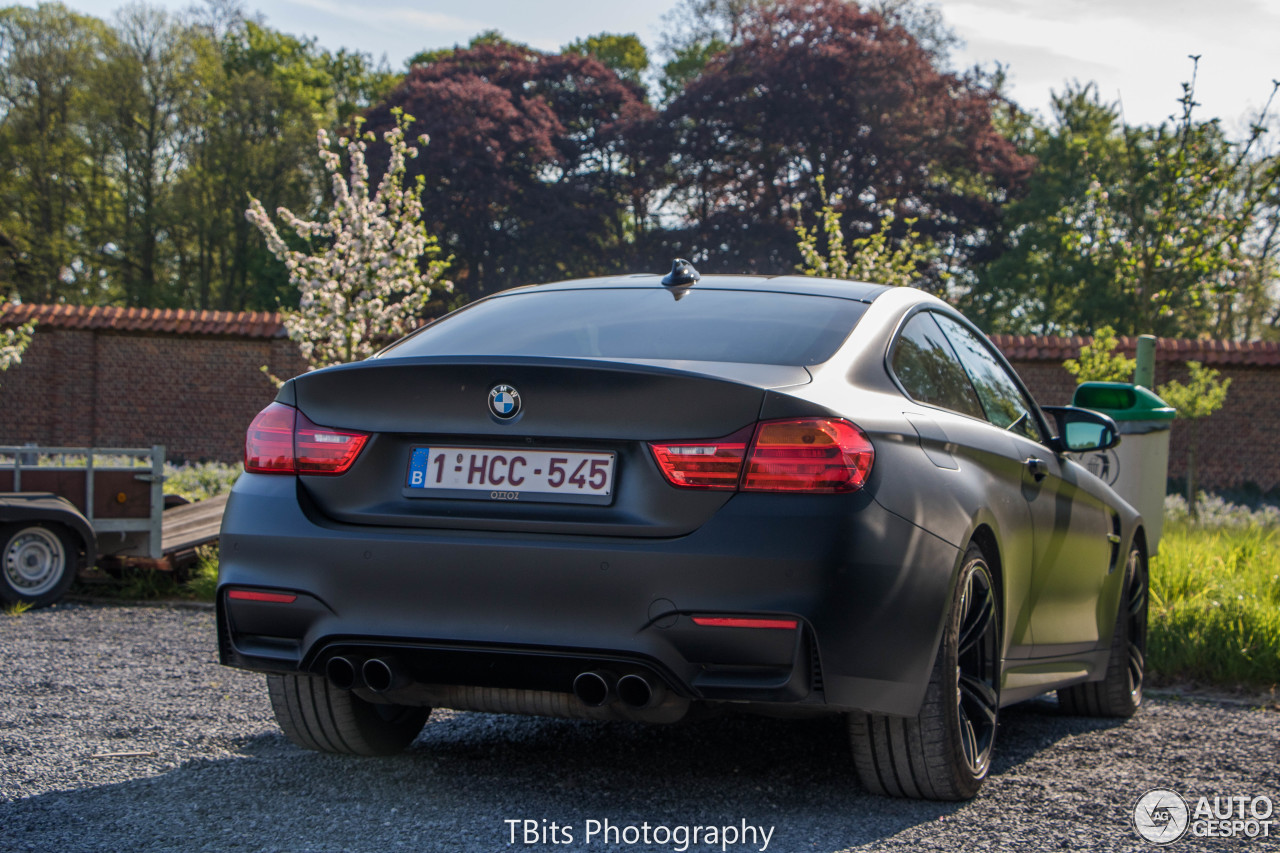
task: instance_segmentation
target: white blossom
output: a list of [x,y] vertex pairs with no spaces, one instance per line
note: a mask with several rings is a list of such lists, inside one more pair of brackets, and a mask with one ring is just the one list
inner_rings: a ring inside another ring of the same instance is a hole
[[[246,218],[262,232],[272,253],[283,262],[300,294],[299,309],[282,312],[286,329],[312,368],[367,358],[379,344],[413,330],[434,286],[450,292],[453,284],[442,277],[449,262],[422,223],[421,178],[408,187],[404,185],[406,158],[417,157],[417,148],[406,144],[406,131],[413,118],[395,110],[396,126],[382,135],[390,150],[389,164],[375,192],[370,196],[367,145],[375,140],[372,133],[358,131],[350,138],[340,137],[335,145],[324,129],[317,133],[318,153],[333,188],[333,208],[317,221],[308,221],[282,207],[277,210],[278,218],[309,244],[307,253],[289,248],[259,200],[251,196]],[[342,175],[342,150],[349,161],[347,176]]]
[[0,330],[0,373],[20,363],[24,351],[31,341],[31,337],[36,324],[36,320],[32,320],[27,323],[12,329]]

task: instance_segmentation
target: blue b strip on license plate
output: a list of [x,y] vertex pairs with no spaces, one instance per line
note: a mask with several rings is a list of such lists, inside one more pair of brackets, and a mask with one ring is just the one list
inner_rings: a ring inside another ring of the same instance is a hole
[[430,455],[430,448],[420,447],[412,451],[406,486],[410,488],[421,488],[425,486]]

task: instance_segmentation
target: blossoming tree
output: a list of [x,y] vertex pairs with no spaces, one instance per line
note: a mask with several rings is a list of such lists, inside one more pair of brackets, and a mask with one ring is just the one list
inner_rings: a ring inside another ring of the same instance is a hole
[[12,366],[19,364],[26,347],[30,344],[36,321],[32,320],[25,324],[11,329],[0,330],[0,372],[4,372]]
[[870,282],[894,286],[925,286],[921,272],[938,254],[936,247],[915,231],[915,217],[904,219],[907,233],[897,245],[890,244],[889,231],[896,218],[893,208],[897,200],[886,200],[880,213],[878,226],[865,236],[855,237],[846,244],[841,212],[835,208],[841,199],[828,196],[823,175],[817,177],[818,194],[823,206],[818,214],[820,224],[810,229],[803,220],[803,206],[797,202],[793,207],[798,219],[794,229],[798,239],[797,245],[804,262],[796,268],[805,275]]
[[[413,329],[434,287],[451,290],[453,284],[442,277],[449,262],[422,223],[421,177],[407,188],[404,184],[406,160],[417,157],[418,149],[406,141],[407,131],[414,118],[399,111],[394,126],[382,135],[389,148],[388,165],[375,192],[370,193],[367,151],[375,137],[358,122],[355,134],[332,141],[323,129],[318,134],[318,152],[332,185],[333,205],[325,218],[311,222],[282,207],[277,210],[279,218],[306,242],[306,252],[288,246],[259,200],[251,196],[246,216],[265,236],[270,251],[285,264],[301,298],[298,310],[283,311],[285,328],[313,369],[368,357],[382,344]],[[343,175],[343,151],[349,160],[348,175]],[[424,135],[417,142],[427,144]]]

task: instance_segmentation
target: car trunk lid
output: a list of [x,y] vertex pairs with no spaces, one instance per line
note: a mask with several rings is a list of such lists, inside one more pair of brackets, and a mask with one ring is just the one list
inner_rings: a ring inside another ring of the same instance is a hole
[[[695,530],[732,496],[732,492],[678,489],[665,482],[648,449],[648,441],[719,438],[756,422],[766,390],[807,383],[810,377],[804,367],[498,356],[494,357],[378,359],[304,375],[291,383],[296,407],[315,424],[371,433],[369,444],[350,470],[340,477],[300,477],[304,500],[333,521],[357,524],[622,536],[677,536]],[[612,479],[606,496],[582,487],[549,495],[512,487],[505,479],[518,456],[527,475],[553,459],[570,460],[562,481],[581,463],[578,476],[588,475],[608,459]],[[456,459],[461,488],[426,490],[409,488],[415,450],[419,465],[444,462],[440,449],[447,450],[450,468]],[[501,386],[518,395],[519,407],[507,420],[490,410],[490,393]],[[470,484],[465,482],[469,468],[483,468]]]

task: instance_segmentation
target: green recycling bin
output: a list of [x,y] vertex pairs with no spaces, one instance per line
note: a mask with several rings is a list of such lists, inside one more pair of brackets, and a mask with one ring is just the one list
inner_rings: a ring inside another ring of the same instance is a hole
[[1163,507],[1166,488],[1170,433],[1177,412],[1146,387],[1122,382],[1085,382],[1078,386],[1073,396],[1072,405],[1100,412],[1115,420],[1121,437],[1120,444],[1107,450],[1077,455],[1078,460],[1094,474],[1114,488],[1118,494],[1135,507],[1143,516],[1151,556],[1157,553],[1163,525]]

